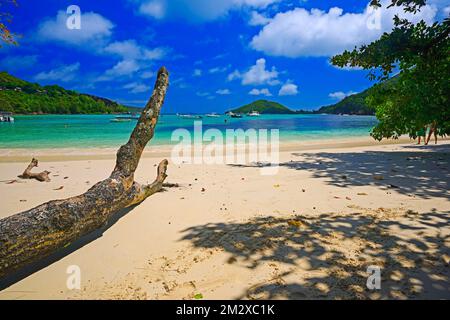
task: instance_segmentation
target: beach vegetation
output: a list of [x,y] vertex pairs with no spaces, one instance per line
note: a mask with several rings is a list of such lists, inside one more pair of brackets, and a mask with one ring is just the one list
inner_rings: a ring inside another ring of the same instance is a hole
[[[371,135],[378,140],[385,138],[396,138],[406,134],[415,138],[429,127],[435,127],[439,135],[450,134],[450,110],[449,106],[450,78],[450,50],[450,21],[449,17],[429,25],[422,21],[414,23],[395,15],[393,31],[385,33],[377,40],[371,43],[335,56],[331,60],[332,64],[341,67],[353,67],[362,68],[369,71],[368,78],[380,82],[369,90],[366,100],[367,104],[374,109],[379,122],[372,131]],[[427,1],[417,0],[392,0],[389,6],[403,6],[405,12],[415,13],[425,5]],[[371,4],[378,7],[382,5],[379,0],[373,0]],[[395,75],[396,81],[383,85],[386,81]]]
[[72,90],[68,90],[56,85],[52,85],[42,86],[38,84],[25,81],[15,77],[6,72],[0,72],[0,110],[10,112],[21,114],[78,114],[113,113],[128,112],[127,107],[107,99],[91,95],[79,93]]

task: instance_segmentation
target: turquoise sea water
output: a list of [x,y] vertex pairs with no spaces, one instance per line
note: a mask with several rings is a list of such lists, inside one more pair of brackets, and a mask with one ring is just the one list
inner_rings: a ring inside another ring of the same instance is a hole
[[[0,148],[80,148],[103,147],[117,147],[126,142],[136,122],[110,122],[116,116],[110,115],[42,115],[38,116],[15,116],[16,121],[12,123],[0,123]],[[375,117],[369,116],[306,115],[263,115],[259,117],[246,117],[235,119],[224,115],[217,118],[202,117],[203,132],[210,128],[215,128],[225,132],[226,129],[279,129],[281,141],[298,141],[350,137],[361,137],[368,136],[371,129],[377,122]],[[155,136],[151,143],[162,145],[172,144],[171,139],[172,132],[176,129],[183,128],[192,131],[194,122],[198,120],[180,118],[175,115],[161,115]]]

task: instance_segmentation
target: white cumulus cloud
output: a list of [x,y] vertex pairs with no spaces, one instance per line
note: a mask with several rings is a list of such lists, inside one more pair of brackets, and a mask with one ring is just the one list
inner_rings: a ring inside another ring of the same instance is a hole
[[199,91],[195,93],[197,94],[196,95],[200,97],[204,97],[207,98],[211,97],[211,94],[208,92]]
[[255,49],[270,55],[290,57],[311,56],[330,56],[363,44],[367,44],[380,37],[382,33],[392,30],[393,24],[393,18],[396,14],[415,22],[422,19],[431,24],[436,16],[437,8],[433,5],[424,6],[418,14],[404,13],[401,7],[386,8],[384,4],[381,9],[375,10],[368,6],[362,13],[344,13],[343,9],[334,7],[326,11],[315,9],[307,10],[300,7],[283,13],[279,13],[251,40],[251,46]]
[[76,63],[59,67],[55,69],[45,72],[38,73],[34,78],[37,81],[57,81],[68,82],[74,79],[77,75],[78,71],[80,67],[80,63]]
[[251,14],[249,22],[249,25],[254,26],[259,26],[268,24],[271,20],[271,19],[262,14],[261,14],[256,11],[252,11]]
[[231,66],[232,65],[227,65],[229,66],[220,67],[216,67],[209,69],[209,73],[212,74],[222,73],[227,71]]
[[[103,81],[111,80],[117,77],[129,76],[142,69],[148,68],[148,61],[160,60],[165,58],[168,49],[159,47],[151,49],[144,46],[140,46],[135,40],[126,40],[124,41],[118,41],[110,43],[104,48],[102,52],[120,57],[122,60],[116,63],[113,67],[109,69],[101,76],[96,80]],[[153,75],[147,72],[142,73],[141,78],[149,78]]]
[[341,91],[336,91],[338,92],[333,92],[329,94],[329,97],[333,99],[340,100],[344,99],[346,97],[358,93],[354,91],[345,92]]
[[108,81],[113,80],[120,77],[126,76],[128,77],[140,70],[140,67],[138,63],[134,60],[123,60],[121,61],[120,61],[111,68],[105,71],[105,72],[102,76],[98,77],[97,81]]
[[193,73],[193,76],[196,77],[200,77],[202,74],[202,70],[200,69],[195,69]]
[[154,77],[155,76],[155,72],[151,71],[145,71],[141,73],[140,77],[143,79],[149,79]]
[[443,9],[444,14],[448,16],[449,14],[450,16],[450,5],[444,8]]
[[280,88],[279,93],[280,96],[288,96],[297,95],[298,93],[298,86],[293,83],[286,83]]
[[228,81],[232,81],[238,79],[242,77],[241,73],[237,70],[234,71],[228,75],[227,79]]
[[272,96],[272,95],[269,90],[270,89],[265,88],[261,89],[257,89],[255,88],[250,91],[249,92],[250,95],[258,96],[260,95],[269,96],[267,97]]
[[145,92],[150,90],[150,87],[141,83],[135,82],[131,82],[133,83],[126,84],[123,88],[127,89],[132,93],[140,93]]
[[171,18],[180,18],[192,21],[204,21],[213,20],[225,16],[232,10],[238,10],[244,8],[255,8],[259,9],[264,8],[273,3],[280,1],[281,0],[145,0],[141,1],[135,0],[129,0],[136,4],[138,11],[142,14],[156,19]]
[[131,59],[135,59],[139,57],[141,53],[141,49],[134,40],[128,40],[124,41],[119,41],[113,42],[109,44],[104,48],[104,52],[107,53],[121,56],[122,57],[126,57]]
[[152,1],[147,1],[142,3],[139,8],[139,12],[145,15],[147,15],[157,19],[161,19],[165,16],[167,8],[167,4],[166,1],[154,0]]
[[[117,80],[124,77],[129,77],[139,73],[137,76],[144,80],[152,77],[153,73],[146,69],[151,65],[151,61],[164,60],[172,50],[166,47],[157,47],[151,48],[140,44],[134,39],[115,41],[113,35],[114,24],[103,16],[93,12],[82,13],[81,18],[81,29],[68,29],[66,25],[67,18],[70,16],[63,11],[58,11],[56,17],[44,19],[44,21],[37,26],[37,41],[57,42],[84,50],[89,50],[89,53],[96,55],[109,55],[117,58],[117,61],[91,81],[106,81]],[[49,74],[44,73],[37,75],[41,78],[46,77],[51,77],[52,73]],[[141,90],[137,88],[133,90]]]
[[223,95],[230,95],[231,93],[232,92],[228,89],[220,89],[216,91],[216,94]]
[[112,22],[100,15],[92,12],[82,13],[81,18],[81,29],[68,29],[66,23],[68,16],[65,11],[58,11],[56,18],[50,18],[45,20],[38,26],[37,39],[43,41],[55,41],[70,45],[91,47],[96,46],[100,46],[110,39],[114,25]]
[[127,40],[123,41],[119,41],[113,42],[107,45],[104,49],[104,53],[114,54],[120,56],[125,59],[132,60],[141,60],[145,61],[152,60],[161,60],[166,56],[168,49],[163,47],[151,48],[151,49],[144,46],[139,45],[135,40]]
[[243,85],[262,85],[266,84],[271,85],[275,85],[279,84],[278,76],[278,72],[274,66],[270,70],[266,69],[266,60],[263,58],[257,60],[255,65],[251,66],[246,72],[242,73],[237,70],[228,75],[228,80],[230,81],[238,79],[241,79]]

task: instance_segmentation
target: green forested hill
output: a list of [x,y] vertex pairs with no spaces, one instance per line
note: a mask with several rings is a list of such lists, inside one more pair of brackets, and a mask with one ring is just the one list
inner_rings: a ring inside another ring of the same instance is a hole
[[25,81],[15,77],[6,72],[0,72],[0,111],[7,111],[22,114],[38,113],[61,114],[81,114],[126,112],[128,108],[108,99],[85,94],[81,94],[71,90],[67,90],[57,85],[43,86]]
[[261,114],[291,114],[295,113],[295,112],[280,104],[275,102],[264,100],[258,100],[251,103],[230,111],[237,113],[248,113],[253,111],[257,111]]
[[[370,92],[373,87],[372,87],[362,92],[348,96],[339,102],[333,105],[325,106],[316,111],[316,113],[342,114],[368,115],[375,115],[375,110],[367,105],[366,99]],[[384,82],[379,84],[379,86],[383,87],[395,85],[398,78],[394,77]]]
[[339,102],[333,105],[321,107],[316,113],[341,114],[369,115],[374,115],[375,111],[367,105],[365,100],[368,94],[368,89],[360,93],[348,96]]

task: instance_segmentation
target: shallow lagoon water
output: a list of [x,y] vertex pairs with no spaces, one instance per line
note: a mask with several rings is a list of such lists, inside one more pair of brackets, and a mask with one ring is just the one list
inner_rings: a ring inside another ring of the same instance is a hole
[[[126,142],[135,124],[134,120],[130,122],[111,122],[115,115],[28,115],[26,116],[15,116],[16,121],[12,123],[0,123],[0,148],[68,148],[117,147]],[[186,129],[193,133],[194,121],[202,121],[202,127],[203,131],[213,128],[221,130],[225,134],[225,129],[279,129],[280,141],[301,141],[353,137],[367,137],[377,121],[374,116],[356,116],[318,115],[262,115],[258,117],[231,118],[224,115],[217,118],[210,118],[205,116],[201,119],[186,119],[173,115],[161,115],[155,136],[151,143],[159,145],[168,145],[178,143],[170,141],[173,131],[180,128]]]

